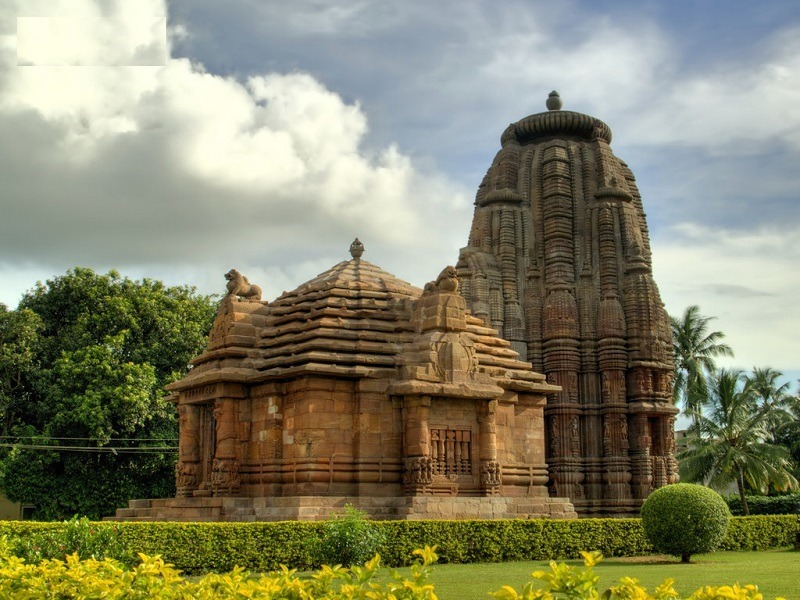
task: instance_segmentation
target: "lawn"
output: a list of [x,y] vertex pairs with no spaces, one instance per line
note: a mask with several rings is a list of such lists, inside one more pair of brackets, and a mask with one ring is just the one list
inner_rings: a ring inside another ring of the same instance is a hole
[[[666,556],[604,559],[595,569],[600,576],[600,591],[604,590],[625,575],[635,578],[651,592],[666,578],[674,578],[676,590],[683,596],[688,596],[697,588],[707,585],[756,584],[766,600],[773,600],[777,595],[792,600],[800,599],[800,552],[789,550],[772,550],[760,552],[722,552],[692,557],[692,564],[682,565],[678,559]],[[431,579],[440,600],[487,600],[488,592],[497,590],[505,584],[520,590],[533,571],[549,569],[548,562],[510,562],[486,564],[444,564],[435,566]],[[582,560],[569,560],[568,564],[582,567]]]

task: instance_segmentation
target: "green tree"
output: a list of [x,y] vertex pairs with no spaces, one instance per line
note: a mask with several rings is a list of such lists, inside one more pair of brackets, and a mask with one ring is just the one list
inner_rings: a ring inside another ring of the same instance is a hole
[[132,281],[113,271],[101,276],[88,269],[77,268],[36,287],[24,296],[15,314],[17,322],[29,324],[27,338],[21,325],[14,339],[25,340],[32,356],[17,367],[19,382],[9,392],[9,414],[3,421],[5,439],[13,442],[0,459],[0,487],[11,500],[35,504],[37,519],[63,519],[78,513],[95,519],[109,514],[133,497],[162,497],[174,495],[174,470],[177,427],[174,407],[164,399],[163,386],[186,373],[191,357],[203,350],[215,311],[215,302],[187,287],[167,287],[153,280]]
[[692,555],[709,553],[716,549],[724,540],[731,514],[726,503],[718,493],[704,486],[685,483],[679,483],[661,487],[648,496],[641,508],[642,525],[646,535],[656,551],[681,557],[681,563],[689,563]]
[[33,311],[25,309],[10,312],[4,304],[0,304],[0,435],[7,435],[19,421],[31,396],[31,388],[29,375],[37,365],[37,344],[39,332],[42,326],[41,320]]
[[762,491],[771,485],[777,490],[797,489],[798,482],[791,472],[792,465],[789,454],[784,447],[768,442],[771,438],[767,426],[767,412],[759,409],[757,396],[741,371],[721,369],[710,375],[704,412],[695,411],[690,414],[694,421],[686,440],[686,449],[678,455],[680,473],[682,481],[703,483],[719,489],[732,482],[736,483],[744,513],[749,514],[745,493],[747,489]]
[[771,442],[777,443],[778,431],[784,423],[793,419],[790,409],[792,402],[792,398],[789,393],[790,382],[779,384],[780,379],[784,376],[782,372],[770,367],[759,368],[754,367],[752,374],[746,376],[746,384],[755,395],[759,406],[759,410],[765,413],[765,425],[769,433]]
[[687,414],[700,414],[705,400],[707,374],[712,372],[716,369],[715,359],[724,356],[732,357],[733,353],[730,347],[721,341],[724,337],[724,333],[717,331],[709,331],[709,322],[715,318],[701,315],[699,306],[688,306],[680,318],[670,317],[673,339],[675,374],[673,393],[676,403],[682,403]]

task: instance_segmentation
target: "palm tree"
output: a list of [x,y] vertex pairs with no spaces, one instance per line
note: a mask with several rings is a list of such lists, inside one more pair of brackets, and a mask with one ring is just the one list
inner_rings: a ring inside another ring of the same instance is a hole
[[695,410],[690,414],[694,420],[686,440],[686,449],[678,455],[681,478],[686,481],[703,483],[712,487],[720,488],[732,482],[736,483],[744,513],[750,514],[745,495],[745,489],[762,490],[771,485],[777,490],[797,489],[798,482],[790,471],[792,463],[786,448],[769,442],[770,435],[766,428],[767,413],[759,409],[758,400],[751,387],[747,385],[741,371],[722,369],[710,374],[704,414]]
[[767,429],[772,443],[777,443],[778,430],[785,424],[795,419],[790,410],[794,399],[789,393],[790,383],[788,382],[778,385],[779,381],[783,376],[782,372],[770,367],[759,368],[754,367],[751,375],[746,376],[746,383],[755,395],[759,404],[759,409],[765,413]]
[[724,333],[717,331],[708,332],[709,322],[715,318],[700,315],[699,306],[693,305],[686,308],[681,318],[670,317],[673,339],[673,346],[675,370],[675,379],[673,391],[673,397],[676,402],[682,402],[686,413],[700,413],[705,399],[707,374],[716,369],[715,358],[722,356],[732,357],[733,353],[730,347],[721,341],[724,337]]

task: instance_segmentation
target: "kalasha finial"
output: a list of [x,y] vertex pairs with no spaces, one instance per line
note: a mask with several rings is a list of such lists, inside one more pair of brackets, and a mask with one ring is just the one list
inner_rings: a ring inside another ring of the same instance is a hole
[[553,90],[549,95],[546,101],[546,106],[549,111],[553,111],[562,109],[563,103],[557,91]]
[[360,259],[364,251],[364,245],[360,242],[358,238],[355,239],[350,246],[350,252],[351,256],[355,259]]

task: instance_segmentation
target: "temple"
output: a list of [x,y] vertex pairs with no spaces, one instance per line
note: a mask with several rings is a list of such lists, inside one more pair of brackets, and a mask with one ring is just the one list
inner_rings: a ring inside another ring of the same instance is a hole
[[422,291],[362,259],[365,247],[357,238],[350,247],[350,258],[271,302],[261,301],[261,290],[233,269],[226,276],[228,293],[220,304],[206,351],[194,359],[189,375],[167,387],[179,413],[180,433],[176,498],[132,501],[115,518],[146,520],[255,520],[322,519],[349,503],[377,518],[513,518],[635,515],[650,490],[677,480],[673,427],[671,336],[669,321],[652,276],[649,241],[642,204],[631,170],[611,152],[609,126],[585,114],[563,111],[557,93],[551,93],[546,111],[511,124],[501,136],[501,147],[477,193],[472,228],[456,267],[448,267]]
[[568,499],[548,495],[543,412],[547,395],[559,390],[530,368],[498,333],[468,313],[452,266],[421,291],[361,258],[364,246],[356,239],[351,246],[351,258],[268,304],[238,272],[229,272],[229,294],[222,300],[206,352],[196,358],[188,376],[168,387],[179,412],[180,432],[176,498],[131,501],[129,508],[118,510],[118,518],[185,520],[269,520],[329,518],[331,511],[350,503],[377,518],[458,518],[575,517],[573,506]]
[[464,296],[472,313],[498,332],[549,381],[562,389],[548,401],[545,413],[550,494],[569,497],[582,516],[635,514],[650,490],[677,481],[677,463],[674,457],[674,417],[678,411],[671,400],[673,370],[670,322],[653,279],[648,232],[640,195],[629,167],[610,150],[611,132],[606,124],[592,116],[561,110],[561,98],[553,91],[547,101],[548,112],[534,114],[510,125],[501,136],[501,147],[478,190],[468,246],[461,251],[457,267]]

